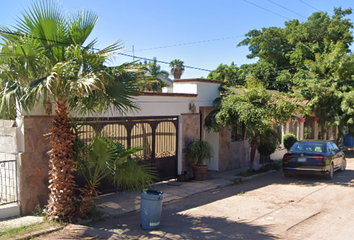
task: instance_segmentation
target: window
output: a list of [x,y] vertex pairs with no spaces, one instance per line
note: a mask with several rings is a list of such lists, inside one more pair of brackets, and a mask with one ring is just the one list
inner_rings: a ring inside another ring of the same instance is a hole
[[237,124],[232,126],[231,129],[231,140],[234,141],[243,141],[244,139],[245,125],[243,123],[239,122]]
[[329,153],[335,153],[334,147],[332,143],[328,142],[327,144],[327,148]]
[[331,142],[330,144],[331,144],[334,152],[338,152],[339,150],[335,143]]

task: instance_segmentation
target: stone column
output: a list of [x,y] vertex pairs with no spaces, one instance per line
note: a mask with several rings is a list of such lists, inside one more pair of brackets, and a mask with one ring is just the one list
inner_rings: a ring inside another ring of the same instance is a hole
[[299,127],[299,131],[298,140],[303,140],[304,138],[304,126],[305,118],[298,118]]
[[285,134],[289,133],[290,126],[291,120],[290,118],[289,120],[281,125],[282,127],[281,143],[281,145],[284,149],[283,143],[283,139]]
[[292,119],[289,119],[286,123],[286,125],[285,134],[289,133],[290,129],[290,124],[292,121]]
[[314,139],[317,140],[318,138],[319,133],[318,124],[319,117],[314,117]]

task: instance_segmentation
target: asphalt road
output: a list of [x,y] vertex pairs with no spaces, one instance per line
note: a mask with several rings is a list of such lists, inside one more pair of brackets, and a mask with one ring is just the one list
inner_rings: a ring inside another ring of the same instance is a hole
[[[272,173],[242,184],[221,188],[191,196],[178,201],[168,203],[163,206],[160,228],[154,231],[141,230],[140,225],[140,213],[136,212],[125,214],[115,218],[93,223],[92,227],[103,230],[95,232],[101,237],[89,238],[84,239],[232,239],[331,239],[350,240],[354,238],[354,158],[347,158],[348,166],[346,172],[336,172],[333,179],[329,181],[317,176],[298,176],[285,179],[281,172]],[[51,237],[60,239],[60,231]],[[81,238],[85,237],[85,229],[82,233]],[[81,239],[73,235],[71,239]]]

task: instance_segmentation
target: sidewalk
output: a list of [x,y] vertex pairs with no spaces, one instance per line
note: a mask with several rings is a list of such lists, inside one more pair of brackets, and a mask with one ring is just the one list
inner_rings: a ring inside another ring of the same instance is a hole
[[[241,171],[240,169],[223,172],[215,172],[209,171],[207,174],[207,179],[204,181],[197,181],[193,180],[180,182],[174,180],[156,183],[151,187],[154,189],[164,193],[163,203],[166,203],[182,199],[192,195],[218,188],[239,183],[261,175],[271,173],[269,172],[263,173],[246,178],[237,176]],[[114,218],[122,214],[140,210],[140,192],[136,191],[131,192],[120,192],[103,195],[94,202],[99,211],[104,214],[103,218]],[[47,236],[45,235],[38,239],[61,239],[65,234],[74,238],[67,238],[70,239],[78,239],[83,236],[104,235],[106,232],[101,232],[97,229],[92,228],[82,225],[73,224],[66,227],[58,233],[59,238],[55,238],[56,234]],[[24,226],[43,221],[43,217],[21,217],[15,219],[0,221],[0,229],[15,226]],[[36,233],[35,236],[39,236],[46,233],[44,230],[43,233]],[[24,239],[28,239],[27,235]],[[57,228],[59,231],[61,228]]]
[[[222,187],[238,183],[249,180],[254,177],[259,176],[257,175],[246,178],[236,176],[241,170],[239,169],[223,172],[208,172],[206,181],[197,181],[193,180],[181,182],[171,180],[173,181],[160,182],[153,185],[153,189],[164,193],[163,203],[166,203],[184,198],[195,194]],[[126,213],[138,210],[140,209],[140,193],[136,191],[134,192],[121,192],[103,195],[95,202],[97,208],[105,214],[105,217],[114,217]]]

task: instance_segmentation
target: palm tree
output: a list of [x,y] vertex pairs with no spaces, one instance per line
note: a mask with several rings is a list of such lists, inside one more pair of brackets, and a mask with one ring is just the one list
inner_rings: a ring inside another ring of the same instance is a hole
[[184,65],[184,62],[178,59],[176,59],[170,62],[171,71],[171,75],[175,76],[174,77],[174,79],[180,79],[185,69],[183,63]]
[[[122,187],[128,190],[144,188],[146,185],[150,185],[156,178],[156,174],[152,168],[142,165],[138,166],[139,156],[129,157],[144,149],[143,148],[137,147],[125,149],[123,145],[118,142],[116,142],[109,137],[105,137],[100,135],[97,135],[92,138],[92,143],[84,143],[78,136],[75,142],[77,149],[76,153],[74,156],[77,161],[76,167],[78,170],[79,174],[83,175],[87,183],[86,187],[81,191],[85,192],[79,207],[78,213],[80,217],[85,218],[93,203],[93,199],[97,194],[98,190],[97,189],[102,179],[109,179],[114,185]],[[80,132],[79,127],[76,127],[75,130]]]
[[140,62],[136,65],[144,70],[144,74],[139,76],[137,83],[141,91],[156,91],[161,92],[162,88],[163,87],[172,85],[172,80],[171,82],[168,78],[169,74],[167,71],[161,70],[161,66],[157,64],[157,59],[153,57],[153,61],[148,61]]
[[83,11],[67,16],[56,1],[49,1],[43,0],[34,3],[17,19],[17,23],[13,30],[0,25],[0,32],[3,42],[0,52],[0,76],[3,81],[0,112],[12,118],[15,99],[25,111],[29,111],[38,103],[54,102],[56,107],[50,134],[51,149],[48,153],[50,170],[49,174],[50,192],[47,208],[48,219],[68,221],[72,220],[75,209],[74,182],[73,178],[74,168],[72,145],[75,137],[68,111],[74,111],[84,113],[88,111],[105,111],[109,106],[123,112],[137,108],[131,99],[137,92],[135,87],[131,82],[126,71],[127,65],[116,68],[107,68],[103,64],[121,49],[120,40],[100,50],[94,49],[97,42],[95,39],[83,46],[96,24],[98,17],[95,13],[88,11]]

